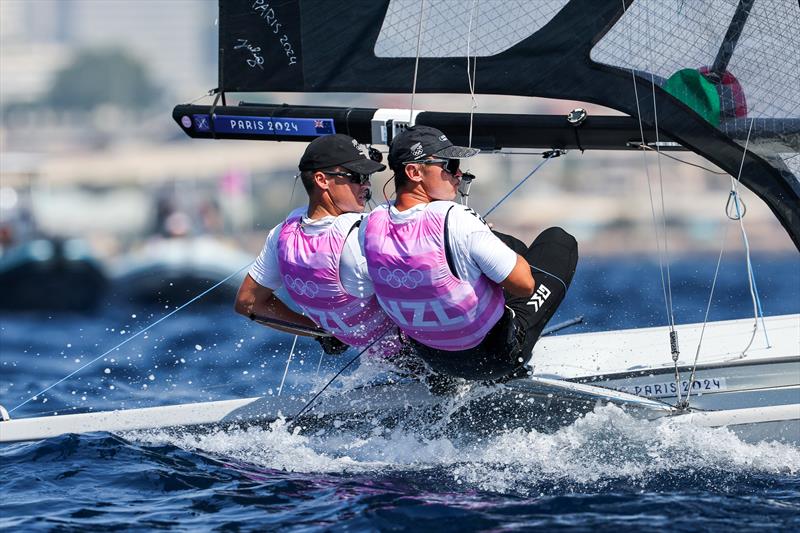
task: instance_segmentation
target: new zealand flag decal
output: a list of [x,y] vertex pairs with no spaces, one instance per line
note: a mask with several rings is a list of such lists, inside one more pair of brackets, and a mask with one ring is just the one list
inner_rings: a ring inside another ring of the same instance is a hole
[[314,125],[315,133],[319,135],[326,135],[334,133],[333,126],[333,121],[329,119],[314,119]]

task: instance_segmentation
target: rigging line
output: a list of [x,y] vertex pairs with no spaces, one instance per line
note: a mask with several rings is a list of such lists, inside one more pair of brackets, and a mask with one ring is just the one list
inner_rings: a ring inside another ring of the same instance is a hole
[[300,174],[296,174],[294,177],[293,185],[290,197],[289,205],[292,206],[293,204],[293,198],[298,180],[301,178]]
[[[657,156],[662,213],[662,226],[664,246],[663,257],[661,249],[661,237],[658,230],[658,224],[649,171],[647,172],[648,188],[659,259],[659,266],[668,324],[671,336],[675,335],[670,278],[669,273],[666,227],[666,219],[664,205],[663,182],[661,159]],[[660,156],[659,142],[658,119],[655,91],[655,78],[651,71],[651,86],[657,155]],[[653,26],[648,18],[646,32],[649,52],[648,57],[649,68],[652,72],[652,35],[649,29]],[[642,143],[645,143],[643,132],[641,112],[638,117],[642,136]],[[667,261],[667,276],[664,275],[664,261]],[[637,111],[639,111],[638,102],[638,90],[637,93]],[[673,359],[677,358],[673,349]],[[677,374],[677,360],[675,365]],[[648,17],[651,12],[647,11]],[[636,86],[634,76],[634,86]]]
[[[475,77],[477,65],[477,57],[474,58],[472,75],[470,72],[470,61],[471,39],[473,20],[473,15],[477,4],[477,0],[473,0],[472,7],[470,13],[467,41],[466,57],[467,61],[466,68],[468,85],[471,97],[471,102],[469,120],[468,147],[472,147],[473,128],[474,120],[474,112],[477,107],[477,102],[475,96]],[[459,185],[459,192],[461,196],[461,203],[468,208],[470,190],[474,176],[472,176],[468,179],[462,179],[468,176],[463,174],[461,183]]]
[[248,263],[238,270],[196,296],[167,314],[116,345],[99,356],[90,361],[26,400],[8,411],[11,413],[26,404],[60,384],[94,363],[146,332],[212,291],[243,271],[253,263]]
[[204,98],[206,98],[212,96],[216,93],[216,89],[211,89],[204,94],[190,101],[187,105],[192,105],[196,102]]
[[[678,334],[675,329],[674,306],[671,285],[670,258],[669,254],[666,218],[665,197],[663,186],[663,171],[661,154],[657,104],[655,86],[655,81],[652,57],[653,55],[652,35],[648,30],[648,59],[651,81],[651,92],[656,143],[657,163],[659,182],[659,191],[661,207],[661,216],[664,251],[664,261],[660,263],[662,282],[662,289],[665,293],[665,304],[667,308],[670,332],[670,349],[673,362],[676,382],[676,389],[680,391],[681,378],[678,363],[680,352]],[[655,208],[652,204],[652,195],[651,197],[651,207],[653,211],[654,223],[656,225]],[[664,262],[666,263],[666,285],[664,281]],[[678,401],[682,402],[679,394]]]
[[[728,226],[725,224],[720,252],[717,263],[713,279],[700,336],[693,363],[688,386],[686,399],[684,405],[688,408],[690,399],[692,388],[696,378],[696,367],[699,359],[699,355],[709,314],[715,288],[718,277],[719,270],[725,247],[725,243],[727,238]],[[735,191],[736,183],[731,175],[731,180],[732,190],[730,195],[734,197],[734,204],[740,219],[743,214],[739,212],[738,193]],[[746,155],[746,147],[749,140],[750,132],[749,130],[745,146],[745,150],[738,174],[740,178],[744,161],[744,155]],[[752,343],[753,334],[750,343]]]
[[421,0],[420,7],[420,14],[419,12],[420,19],[418,27],[416,54],[412,89],[410,105],[409,124],[413,124],[414,104],[418,74],[418,70],[420,57],[421,40],[424,16],[424,12],[425,0]]
[[651,83],[654,121],[656,141],[657,162],[659,177],[659,190],[661,205],[661,218],[663,231],[664,245],[664,251],[666,262],[666,274],[668,301],[668,306],[671,330],[674,331],[675,322],[674,315],[674,310],[671,286],[670,262],[668,244],[668,239],[666,223],[665,197],[663,187],[663,175],[659,136],[657,107],[654,76],[651,72]]
[[[662,286],[667,314],[668,323],[670,327],[670,339],[672,348],[673,339],[677,340],[675,331],[670,320],[670,316],[666,291],[666,286],[663,273],[663,260],[653,198],[649,168],[647,162],[646,152],[641,150],[646,177],[655,232]],[[630,69],[631,73],[639,127],[641,143],[645,145],[645,138],[643,128],[643,124],[635,70],[632,64]],[[674,375],[676,383],[677,397],[678,405],[683,403],[680,384],[681,380],[676,356],[674,350],[672,350],[673,355]],[[621,0],[623,15],[628,11],[624,0]],[[630,55],[632,55],[632,41],[630,41],[631,45]]]
[[295,335],[286,363],[285,369],[282,378],[280,385],[277,392],[277,396],[280,396],[288,373],[289,366],[293,356],[296,344],[298,339],[298,335]]
[[333,376],[319,392],[318,392],[291,418],[287,428],[293,425],[299,416],[305,412],[312,404],[333,382],[338,376],[368,350],[378,341],[384,338],[387,332],[392,330],[394,328],[391,328],[374,339],[358,353]]
[[[698,344],[692,367],[686,399],[684,405],[688,407],[693,385],[696,379],[696,367],[699,359],[699,355],[707,322],[714,291],[725,246],[727,236],[728,226],[726,225],[723,235],[721,248],[713,280]],[[731,195],[734,199],[734,205],[741,224],[741,219],[744,213],[740,212],[739,206],[738,195],[736,188],[737,183],[731,175],[731,182],[732,188]],[[745,150],[738,175],[737,180],[740,178],[746,153],[746,149],[751,131],[748,131],[748,137],[745,144]],[[744,357],[745,353],[752,343],[754,338],[756,329],[754,328],[750,341],[740,357]],[[750,274],[749,253],[749,246],[744,235],[748,258],[748,274]],[[762,323],[764,326],[766,338],[766,327],[763,323],[763,311],[762,314]],[[767,345],[769,348],[769,341],[767,336]],[[750,278],[753,283],[755,278]],[[755,324],[757,326],[757,315]],[[752,295],[752,285],[751,287],[751,297]]]
[[[28,412],[26,413],[26,417],[36,417],[44,415],[48,415],[57,416],[59,412],[64,413],[77,410],[79,406],[72,404],[67,404],[61,409],[49,409],[44,411]],[[119,400],[119,408],[113,410],[121,410],[129,408],[125,406],[126,401],[131,403],[129,404],[136,404],[136,408],[141,407],[141,400],[137,399],[134,397],[126,397],[125,399]],[[203,394],[210,391],[222,388],[229,390],[231,386],[228,382],[211,386],[203,386],[200,391]],[[128,385],[131,385],[136,382],[132,381],[128,381]],[[100,389],[95,389],[94,392],[96,392]],[[211,396],[207,399],[211,400]]]
[[[665,279],[664,268],[664,263],[668,261],[666,225],[663,197],[663,181],[661,170],[660,150],[657,143],[657,164],[659,172],[659,178],[662,209],[662,226],[664,249],[662,256],[661,239],[658,229],[658,221],[649,172],[647,176],[650,203],[659,257],[659,266],[666,313],[671,335],[674,335],[674,320],[671,297],[671,284],[668,291],[669,274]],[[658,120],[655,93],[655,81],[654,76],[651,72],[651,78],[650,82],[652,95],[654,124],[656,139],[659,143]],[[652,35],[648,28],[647,37],[649,53],[648,58],[649,69],[652,70]],[[652,21],[648,17],[647,24],[651,28]],[[676,376],[678,376],[677,361],[675,361]],[[642,120],[640,113],[639,120],[641,126]],[[673,350],[673,360],[675,355]]]
[[546,163],[551,159],[558,156],[556,154],[560,155],[560,152],[554,151],[546,156],[535,168],[507,193],[485,213],[484,218],[488,217],[491,213],[513,193],[519,188],[534,174]]
[[[672,325],[669,319],[669,312],[666,294],[666,287],[663,272],[663,261],[661,249],[660,238],[654,205],[649,168],[645,151],[643,149],[642,155],[649,195],[654,228],[661,275],[662,287],[667,314],[668,324]],[[643,122],[641,116],[641,110],[639,102],[638,89],[634,67],[631,67],[631,72],[640,134],[642,145],[645,145],[645,139],[643,129]],[[623,0],[623,12],[625,9],[625,4]],[[680,389],[678,393],[680,397]]]
[[696,368],[699,360],[699,356],[712,303],[722,258],[723,257],[728,230],[728,226],[725,224],[722,238],[722,242],[716,266],[708,299],[703,322],[693,363],[690,375],[686,398],[683,405],[688,409],[692,388],[696,378]]
[[769,341],[759,295],[757,289],[754,272],[752,266],[749,242],[744,225],[743,218],[744,213],[740,211],[740,202],[738,188],[740,182],[754,120],[752,117],[749,126],[739,170],[735,181],[731,176],[731,181],[732,189],[731,194],[734,199],[734,205],[736,210],[746,254],[746,261],[748,276],[749,288],[754,308],[754,326],[750,341],[742,352],[741,357],[745,357],[747,351],[751,347],[757,331],[759,314],[760,314],[765,335],[765,339],[767,347],[771,347]]
[[[714,170],[708,167],[707,167],[681,159],[664,152],[660,152],[661,156],[666,157],[681,163],[701,169],[713,174],[718,175],[729,176],[730,174],[726,172]],[[645,144],[641,144],[637,147],[643,150],[656,151],[656,149],[652,147]]]
[[[169,120],[164,115],[163,109],[159,109],[147,115],[140,119],[137,119],[137,124],[142,125],[146,125],[151,122],[157,122],[160,120]],[[192,105],[196,102],[204,98],[207,98],[215,93],[215,88],[202,95],[196,98],[185,105]]]
[[473,13],[475,12],[477,5],[477,0],[473,0],[472,7],[470,10],[470,14],[467,41],[467,51],[466,55],[467,63],[467,72],[468,84],[470,91],[471,102],[469,126],[468,147],[472,148],[473,126],[474,111],[477,107],[477,102],[475,96],[476,75],[477,63],[477,54],[473,61],[473,70],[471,75],[470,72],[470,53],[473,18]]
[[[685,403],[685,407],[689,407],[689,402],[693,385],[696,379],[696,368],[711,305],[714,291],[725,246],[729,226],[725,225],[722,239],[722,243],[716,267],[702,327],[695,356],[692,367]],[[753,122],[752,120],[745,145],[745,149],[736,180],[731,176],[731,182],[732,188],[731,195],[734,199],[734,203],[740,223],[744,213],[740,212],[737,186],[737,182],[740,178],[742,171],[748,143]],[[744,357],[745,352],[752,344],[755,334],[755,327],[750,341],[740,357]],[[750,274],[749,253],[749,246],[744,235],[748,258],[748,274]],[[766,326],[763,320],[763,311],[762,313],[762,323],[765,330],[766,343],[769,348],[769,341],[766,335]],[[755,278],[750,278],[753,282]],[[751,297],[752,295],[752,285],[751,287]],[[759,301],[759,311],[761,310]]]
[[321,351],[320,357],[317,368],[315,373],[315,377],[319,375],[320,368],[324,358],[325,352],[323,351],[325,350]]

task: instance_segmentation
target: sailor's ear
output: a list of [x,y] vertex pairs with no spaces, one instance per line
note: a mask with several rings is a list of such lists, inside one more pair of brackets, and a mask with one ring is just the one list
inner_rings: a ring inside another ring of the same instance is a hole
[[423,177],[421,169],[422,165],[413,163],[405,165],[405,173],[409,180],[416,182],[421,182]]
[[313,176],[314,183],[322,190],[329,190],[329,185],[327,177],[324,173],[320,171],[316,171]]

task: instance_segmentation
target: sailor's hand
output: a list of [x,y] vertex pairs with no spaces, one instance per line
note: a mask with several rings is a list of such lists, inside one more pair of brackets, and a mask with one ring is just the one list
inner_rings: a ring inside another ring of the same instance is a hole
[[324,337],[318,336],[313,338],[321,345],[324,352],[329,355],[339,355],[345,352],[350,346],[334,337]]

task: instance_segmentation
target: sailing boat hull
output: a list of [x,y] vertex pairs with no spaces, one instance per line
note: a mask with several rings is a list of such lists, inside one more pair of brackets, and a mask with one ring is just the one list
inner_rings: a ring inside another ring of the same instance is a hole
[[[753,319],[736,320],[710,323],[704,329],[702,324],[676,326],[683,351],[677,365],[678,379],[671,359],[668,328],[662,327],[542,338],[534,350],[534,373],[605,387],[675,404],[686,397],[691,382],[690,406],[695,410],[733,413],[754,410],[764,416],[762,420],[748,418],[724,420],[719,417],[713,424],[728,425],[746,441],[777,440],[800,445],[800,314],[764,318],[760,325],[751,347],[742,353],[752,337]],[[694,381],[691,377],[693,359],[698,351],[700,345]]]
[[[331,396],[296,422],[303,432],[315,432],[321,429],[332,428],[370,434],[377,426],[394,427],[400,424],[433,434],[486,435],[514,428],[551,432],[570,424],[597,406],[599,400],[588,397],[557,395],[531,386],[527,379],[501,386],[477,388],[460,397],[433,396],[422,383],[413,383],[370,386]],[[0,422],[0,442],[6,443],[44,439],[67,433],[151,431],[164,430],[171,432],[197,431],[234,425],[251,425],[266,426],[279,418],[302,408],[305,399],[296,397],[258,397],[243,399],[127,410],[22,419]],[[676,423],[702,427],[727,427],[747,442],[775,440],[800,446],[800,407],[796,404],[718,411],[698,411],[671,417]],[[654,419],[672,416],[666,410],[660,412],[628,405],[626,411],[641,418]]]
[[[668,406],[678,401],[668,385],[675,382],[673,365],[663,363],[665,350],[669,362],[667,335],[663,328],[546,337],[538,343],[534,353],[534,375],[499,385],[467,385],[446,395],[432,394],[424,384],[414,381],[388,382],[324,394],[295,424],[306,432],[328,427],[372,431],[377,426],[411,425],[425,432],[487,434],[513,428],[551,432],[568,425],[603,402],[619,405],[636,416],[647,419],[670,417],[676,422],[705,427],[728,427],[747,442],[774,440],[800,446],[800,314],[765,319],[771,342],[769,347],[754,347],[742,357],[734,348],[743,328],[752,328],[752,320],[708,323],[695,381],[705,388],[690,396],[691,413],[677,413]],[[129,410],[0,421],[0,442],[35,440],[63,434],[102,431],[120,432],[169,428],[175,430],[219,425],[248,424],[266,425],[281,417],[289,417],[301,410],[309,398],[288,395],[253,398]],[[685,346],[699,339],[700,324],[678,327]],[[679,361],[681,380],[689,380],[690,367]]]

